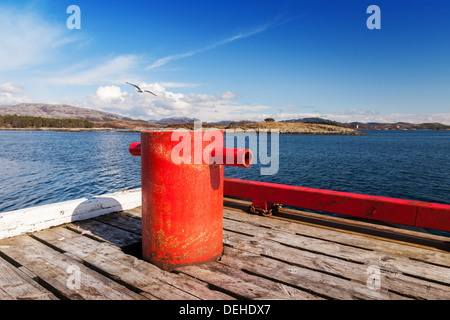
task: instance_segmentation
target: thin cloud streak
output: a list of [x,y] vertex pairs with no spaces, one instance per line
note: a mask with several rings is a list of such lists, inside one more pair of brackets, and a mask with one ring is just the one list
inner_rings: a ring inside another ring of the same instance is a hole
[[263,32],[274,26],[283,24],[289,21],[287,20],[279,22],[280,19],[278,15],[274,20],[274,21],[264,24],[246,32],[240,33],[236,35],[214,43],[210,45],[200,49],[194,50],[188,52],[177,54],[167,56],[159,59],[152,64],[145,68],[145,70],[149,70],[157,68],[166,64],[172,61],[178,60],[192,56],[212,50],[220,46],[233,42],[237,40],[246,38]]
[[55,75],[44,80],[50,83],[72,85],[95,85],[101,83],[122,83],[127,79],[137,77],[132,72],[137,72],[139,64],[139,57],[131,54],[129,55],[121,55],[110,59],[100,64],[82,71],[74,72],[71,70],[67,70],[56,76]]

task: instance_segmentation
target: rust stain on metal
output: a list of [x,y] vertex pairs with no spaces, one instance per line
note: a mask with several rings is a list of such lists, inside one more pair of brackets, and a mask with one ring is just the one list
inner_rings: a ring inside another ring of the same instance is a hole
[[[141,156],[142,184],[142,226],[143,230],[142,245],[142,252],[143,258],[166,270],[172,270],[179,266],[193,264],[203,263],[216,260],[223,254],[223,225],[222,221],[223,209],[223,165],[211,165],[205,161],[204,154],[210,152],[208,148],[211,142],[209,140],[203,141],[201,132],[192,132],[182,136],[192,140],[182,142],[189,143],[194,147],[189,149],[190,163],[183,163],[177,164],[172,161],[172,151],[181,141],[172,141],[172,131],[142,131],[141,136],[142,145],[134,144],[130,147],[130,153]],[[246,149],[230,150],[236,154],[245,155]],[[223,145],[223,132],[218,131],[218,135],[222,136],[220,148],[224,150]],[[199,141],[196,136],[200,136],[200,145],[196,145]],[[200,163],[194,162],[200,159]],[[243,165],[248,166],[249,162]]]

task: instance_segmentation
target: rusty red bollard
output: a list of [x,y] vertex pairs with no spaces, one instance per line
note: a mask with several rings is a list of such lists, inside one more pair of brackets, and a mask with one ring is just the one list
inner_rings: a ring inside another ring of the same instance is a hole
[[[132,155],[141,157],[142,201],[142,258],[165,270],[172,270],[181,266],[203,263],[217,260],[221,257],[223,250],[223,166],[219,164],[247,167],[251,165],[253,158],[252,152],[247,149],[227,149],[223,147],[223,132],[218,130],[212,133],[216,136],[215,144],[216,148],[209,150],[211,143],[205,136],[205,132],[185,131],[180,139],[174,139],[174,131],[155,130],[141,131],[141,143],[131,143],[129,150]],[[188,163],[174,161],[173,157],[181,155]],[[210,164],[209,156],[220,160]],[[182,144],[192,147],[180,151]],[[234,162],[230,163],[230,158],[234,158]],[[200,163],[192,161],[201,159]]]

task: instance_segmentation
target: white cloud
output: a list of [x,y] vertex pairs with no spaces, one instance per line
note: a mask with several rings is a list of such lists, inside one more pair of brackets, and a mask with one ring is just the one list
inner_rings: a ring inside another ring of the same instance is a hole
[[101,64],[86,68],[81,71],[77,70],[82,67],[77,65],[77,69],[73,68],[73,67],[64,71],[58,75],[45,80],[51,83],[75,85],[96,85],[100,83],[116,83],[114,84],[124,83],[128,79],[136,77],[132,72],[137,70],[139,66],[139,57],[135,55],[121,55],[110,59],[109,59]]
[[20,95],[23,91],[23,88],[13,83],[3,83],[5,84],[0,84],[0,104],[8,105],[9,104],[15,104],[27,102],[31,102],[31,99],[26,96]]
[[[214,95],[206,94],[185,94],[169,91],[160,83],[140,83],[139,86],[143,89],[147,89],[155,93],[156,97],[147,93],[138,93],[132,88],[128,93],[117,86],[103,86],[98,88],[95,94],[89,95],[81,105],[84,106],[120,114],[126,116],[145,120],[184,116],[198,119],[209,122],[225,120],[248,120],[261,121],[270,116],[278,121],[285,120],[312,117],[317,117],[342,122],[397,122],[401,121],[414,123],[433,122],[438,122],[450,125],[450,114],[425,114],[421,115],[413,114],[380,114],[373,110],[353,109],[332,113],[308,112],[291,112],[298,108],[289,107],[289,112],[283,112],[284,108],[274,107],[258,104],[244,104],[236,102],[236,94],[229,91]],[[301,107],[297,109],[305,109]]]
[[127,95],[127,93],[121,91],[120,87],[114,86],[105,86],[103,87],[99,87],[97,90],[96,94],[100,99],[105,100],[111,100],[118,99],[123,100],[125,95]]
[[239,104],[234,101],[235,95],[228,91],[218,95],[198,94],[191,93],[185,94],[169,91],[160,83],[141,83],[137,85],[143,90],[147,89],[156,94],[156,97],[147,93],[139,93],[132,88],[131,94],[117,86],[103,86],[98,88],[95,94],[88,95],[82,105],[106,111],[118,113],[132,118],[149,119],[159,119],[165,117],[185,116],[198,118],[204,121],[214,121],[226,119],[239,119],[244,115],[250,115],[255,116],[254,112],[264,110],[269,108],[268,106],[256,105],[245,105]]
[[12,95],[14,94],[8,93],[4,93],[0,92],[0,105],[11,105],[23,103],[29,103],[33,101],[29,98],[25,96],[19,97]]
[[0,7],[0,19],[1,23],[0,34],[0,71],[4,72],[31,67],[51,60],[59,47],[73,40],[73,38],[64,33],[64,28],[52,25],[44,19],[32,12],[25,9],[19,10],[14,10],[4,7]]
[[222,99],[234,99],[238,96],[237,95],[229,91],[226,91],[226,92],[216,95],[217,98]]
[[3,83],[5,84],[0,84],[0,92],[3,93],[21,93],[23,92],[23,88],[13,83]]

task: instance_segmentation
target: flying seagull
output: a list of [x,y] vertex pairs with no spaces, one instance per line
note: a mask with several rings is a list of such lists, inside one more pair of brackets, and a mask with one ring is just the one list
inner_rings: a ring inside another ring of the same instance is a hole
[[138,92],[140,93],[147,92],[155,96],[157,95],[152,92],[148,90],[143,90],[138,86],[134,84],[127,82],[126,83],[135,87],[136,87]]

